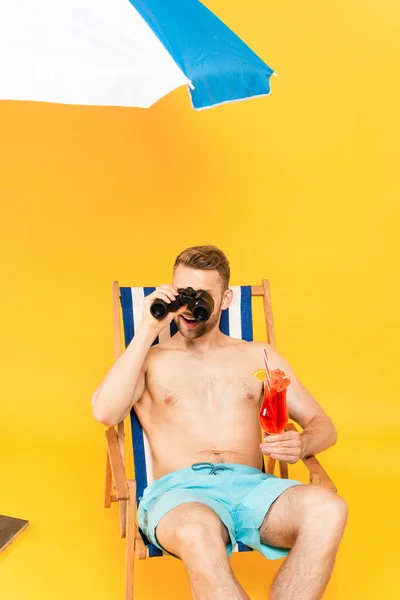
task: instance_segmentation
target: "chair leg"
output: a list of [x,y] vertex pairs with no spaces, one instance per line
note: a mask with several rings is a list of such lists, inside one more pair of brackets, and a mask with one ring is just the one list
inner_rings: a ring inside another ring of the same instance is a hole
[[127,517],[126,540],[126,562],[125,585],[125,600],[133,600],[134,596],[134,559],[135,537],[136,515],[136,482],[128,479],[129,495],[129,499],[127,502]]
[[[126,523],[127,505],[126,501],[119,501],[120,523],[120,534],[122,538],[126,538]],[[117,430],[118,434],[118,442],[123,462],[125,463],[124,458],[125,452],[124,441],[125,437],[124,428],[124,420],[118,424]]]
[[121,538],[125,538],[126,536],[127,526],[126,521],[127,523],[127,501],[123,500],[119,501],[120,523],[120,534]]
[[108,453],[107,451],[106,468],[105,493],[105,508],[110,508],[111,504],[111,500],[112,480],[112,475],[111,466]]

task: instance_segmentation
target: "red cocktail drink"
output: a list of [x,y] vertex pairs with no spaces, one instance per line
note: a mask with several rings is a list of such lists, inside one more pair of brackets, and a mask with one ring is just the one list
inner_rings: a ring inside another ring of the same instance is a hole
[[269,371],[269,379],[267,376],[264,381],[264,396],[259,415],[259,419],[262,429],[269,434],[277,434],[283,432],[288,422],[288,412],[286,400],[286,392],[291,380],[280,369]]

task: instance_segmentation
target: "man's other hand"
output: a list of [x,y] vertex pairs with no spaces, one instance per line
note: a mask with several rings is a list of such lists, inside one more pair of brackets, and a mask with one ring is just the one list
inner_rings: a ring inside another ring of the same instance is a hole
[[303,448],[301,435],[296,431],[290,430],[281,434],[271,435],[265,434],[264,442],[259,445],[262,453],[274,459],[287,462],[291,464],[297,463],[300,458],[302,458]]

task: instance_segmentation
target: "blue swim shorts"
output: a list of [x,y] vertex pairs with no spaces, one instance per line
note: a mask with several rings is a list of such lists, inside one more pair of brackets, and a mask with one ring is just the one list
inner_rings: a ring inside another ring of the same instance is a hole
[[260,552],[269,559],[278,559],[288,554],[288,549],[274,547],[261,543],[259,529],[271,505],[286,489],[302,483],[293,480],[283,479],[264,473],[258,469],[243,465],[229,464],[197,463],[190,467],[170,473],[153,482],[145,489],[138,508],[138,525],[151,543],[166,552],[158,542],[156,535],[156,528],[161,519],[168,511],[182,504],[193,502],[205,504],[215,511],[227,529],[231,541],[226,545],[229,557],[238,541]]

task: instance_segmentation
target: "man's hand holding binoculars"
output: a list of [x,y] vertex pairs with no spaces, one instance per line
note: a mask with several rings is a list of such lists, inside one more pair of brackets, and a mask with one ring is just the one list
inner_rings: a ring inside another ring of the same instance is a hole
[[146,297],[144,301],[142,324],[156,330],[157,334],[170,324],[176,316],[186,311],[187,309],[185,305],[181,306],[174,312],[168,311],[165,317],[162,319],[155,318],[151,312],[151,306],[155,300],[161,300],[167,304],[171,304],[176,301],[176,299],[179,295],[178,289],[173,285],[163,284],[157,288],[154,292]]
[[177,289],[176,286],[164,284],[156,289],[153,293],[146,297],[144,304],[143,319],[144,324],[159,332],[171,323],[176,316],[189,311],[196,322],[204,322],[209,319],[214,310],[214,301],[211,295],[207,291],[201,290],[195,290],[190,287]]

